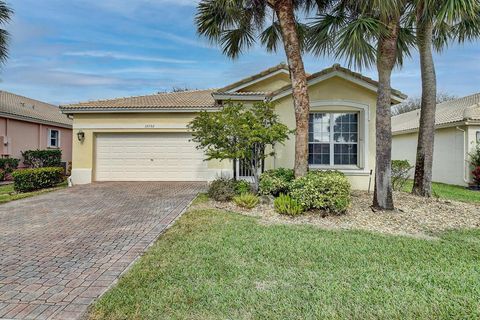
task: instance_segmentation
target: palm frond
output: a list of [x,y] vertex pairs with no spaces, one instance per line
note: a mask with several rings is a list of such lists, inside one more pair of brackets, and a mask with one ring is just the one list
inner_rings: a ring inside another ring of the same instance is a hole
[[348,19],[343,12],[339,12],[335,13],[318,15],[308,26],[308,32],[306,44],[307,50],[316,55],[328,55],[332,53],[335,47],[336,40],[336,36],[340,29],[346,24]]
[[433,30],[433,36],[432,40],[434,49],[438,52],[441,52],[444,48],[448,46],[449,41],[454,37],[455,31],[453,27],[451,25],[444,21],[438,21],[435,26]]
[[376,60],[376,50],[374,45],[376,40],[381,35],[382,29],[377,19],[366,17],[361,17],[345,25],[340,31],[336,42],[335,53],[336,57],[347,61],[349,67],[352,66],[359,69],[370,67]]
[[5,63],[8,58],[8,44],[10,39],[10,35],[7,30],[1,29],[0,30],[0,62],[1,64]]
[[404,58],[411,58],[411,48],[415,47],[416,40],[415,33],[413,29],[409,27],[400,27],[398,35],[397,44],[396,65],[402,67],[404,62]]
[[233,59],[235,59],[247,49],[254,45],[255,41],[255,36],[253,30],[248,26],[241,26],[240,28],[234,29],[224,31],[219,41],[222,47],[222,50],[224,54]]
[[212,42],[214,43],[219,41],[224,31],[234,27],[238,24],[238,20],[243,14],[244,9],[240,0],[203,0],[198,3],[197,9],[197,13],[195,17],[195,23],[197,27],[197,31],[200,35],[204,36]]
[[452,32],[455,38],[459,43],[463,43],[467,41],[472,41],[480,38],[480,13],[471,19],[465,19],[460,21],[452,27]]
[[268,52],[276,52],[278,48],[278,45],[281,43],[282,39],[280,25],[277,21],[273,21],[271,25],[266,28],[260,35],[260,41],[266,48]]
[[0,24],[3,24],[11,20],[11,17],[13,13],[13,10],[7,5],[5,1],[0,1]]
[[[440,1],[436,1],[439,5],[436,15],[436,19],[441,21],[445,21],[453,24],[460,20],[467,19],[474,19],[477,14],[478,14],[480,6],[480,2],[477,0],[444,0]],[[430,1],[435,1],[433,0],[427,0]]]

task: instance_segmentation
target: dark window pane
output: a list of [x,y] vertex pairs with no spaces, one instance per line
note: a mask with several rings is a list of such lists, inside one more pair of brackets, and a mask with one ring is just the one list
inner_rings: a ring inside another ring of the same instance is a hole
[[309,154],[309,156],[308,160],[309,164],[314,164],[313,161],[313,154]]

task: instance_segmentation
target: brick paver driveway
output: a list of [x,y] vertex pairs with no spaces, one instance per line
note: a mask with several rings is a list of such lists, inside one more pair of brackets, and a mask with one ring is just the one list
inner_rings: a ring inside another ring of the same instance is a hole
[[205,187],[203,183],[173,183],[157,182],[125,183],[99,183],[86,186],[80,186],[0,205],[0,319],[77,319],[84,314],[90,304],[111,286],[120,275],[162,232],[184,209],[197,193]]

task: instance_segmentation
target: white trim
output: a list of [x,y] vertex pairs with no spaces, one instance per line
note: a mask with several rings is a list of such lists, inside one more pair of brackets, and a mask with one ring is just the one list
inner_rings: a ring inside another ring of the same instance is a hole
[[76,168],[72,169],[71,178],[72,183],[75,185],[90,184],[92,181],[92,170],[93,169],[89,168],[74,169]]
[[241,89],[245,88],[254,84],[262,81],[269,78],[282,73],[289,75],[289,71],[286,70],[282,68],[282,69],[277,70],[259,78],[240,85],[231,89],[226,91],[226,92],[230,93],[235,92]]
[[204,108],[187,109],[181,108],[121,108],[84,108],[60,109],[64,114],[87,113],[196,113],[205,111],[208,112],[216,112],[222,109],[219,107],[208,107]]
[[[61,147],[61,143],[60,139],[61,131],[57,129],[53,129],[49,128],[48,130],[47,143],[48,148],[59,148]],[[55,146],[51,144],[51,139],[52,139],[51,135],[53,131],[56,131],[57,133],[56,142],[57,140],[57,145]]]
[[[363,154],[359,156],[363,159],[360,170],[362,172],[366,171],[368,174],[369,164],[369,125],[371,120],[370,115],[370,105],[353,101],[337,99],[333,99],[331,100],[319,100],[310,102],[311,109],[310,110],[311,113],[318,112],[340,112],[343,110],[337,110],[331,107],[339,106],[352,108],[359,111],[359,126],[363,128],[363,135],[360,135],[357,144],[359,147],[363,145]],[[342,166],[323,166],[319,169],[342,170]]]
[[[336,70],[316,78],[312,79],[307,82],[307,86],[310,86],[326,80],[336,76],[356,84],[363,87],[376,93],[378,89],[378,87],[369,83],[369,82],[362,80],[346,74],[343,72]],[[292,89],[289,89],[280,93],[273,97],[272,96],[272,101],[274,101],[289,95],[292,93]],[[391,99],[400,103],[406,100],[396,95],[392,94]]]
[[179,125],[161,124],[139,123],[130,123],[126,124],[74,124],[73,129],[79,130],[82,129],[148,129],[183,129],[188,130],[187,125]]

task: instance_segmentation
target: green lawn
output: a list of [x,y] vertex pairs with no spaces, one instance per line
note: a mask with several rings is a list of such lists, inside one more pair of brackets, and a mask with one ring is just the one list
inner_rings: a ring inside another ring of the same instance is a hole
[[33,196],[44,193],[53,191],[67,187],[67,182],[65,181],[58,185],[54,188],[35,191],[34,192],[20,193],[15,192],[12,184],[0,186],[0,204],[16,200]]
[[440,236],[440,240],[427,240],[354,231],[326,231],[309,226],[271,225],[260,224],[257,219],[217,210],[195,210],[187,213],[170,229],[165,233],[119,282],[117,286],[105,294],[94,306],[90,314],[90,319],[401,319],[480,319],[480,230],[451,232]]
[[[433,182],[432,187],[434,196],[436,196],[445,199],[466,202],[480,202],[480,191],[475,191],[469,190],[464,187],[460,186]],[[407,192],[411,192],[413,185],[413,181],[408,181],[404,189]]]

